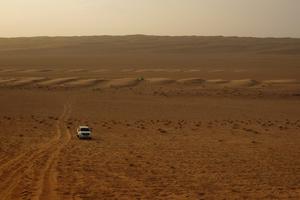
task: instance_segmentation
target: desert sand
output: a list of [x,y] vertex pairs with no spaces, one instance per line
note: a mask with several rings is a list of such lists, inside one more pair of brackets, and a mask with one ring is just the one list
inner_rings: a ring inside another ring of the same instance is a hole
[[[300,193],[300,43],[300,39],[201,37],[160,37],[139,35],[119,37],[77,37],[0,39],[0,199],[38,199],[42,200],[65,199],[248,199],[300,199]],[[77,140],[76,129],[78,125],[88,125],[93,128],[93,140]]]

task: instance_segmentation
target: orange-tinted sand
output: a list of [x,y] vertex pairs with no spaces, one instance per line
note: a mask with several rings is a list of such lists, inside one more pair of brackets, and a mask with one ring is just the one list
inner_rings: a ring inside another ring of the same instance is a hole
[[[129,36],[120,37],[0,39],[0,199],[187,199],[300,199],[300,74],[299,39],[270,39],[203,37],[163,37]],[[79,141],[74,130],[80,125],[90,125],[93,129],[93,139],[89,141]]]

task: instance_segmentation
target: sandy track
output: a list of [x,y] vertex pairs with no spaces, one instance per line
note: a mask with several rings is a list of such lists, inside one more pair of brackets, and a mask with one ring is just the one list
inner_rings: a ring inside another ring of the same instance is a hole
[[71,135],[65,124],[65,122],[70,114],[71,108],[69,104],[64,106],[63,111],[56,124],[55,136],[45,144],[38,145],[36,149],[23,153],[0,166],[0,195],[2,200],[13,199],[22,197],[24,199],[58,199],[57,188],[57,162],[60,156],[61,151],[71,139]]

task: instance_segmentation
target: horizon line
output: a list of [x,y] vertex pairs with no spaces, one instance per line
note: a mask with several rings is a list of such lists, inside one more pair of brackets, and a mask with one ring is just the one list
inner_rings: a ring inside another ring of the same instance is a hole
[[289,36],[285,37],[265,36],[241,36],[227,35],[229,36],[223,35],[197,35],[193,34],[189,35],[170,35],[146,34],[106,34],[100,35],[101,34],[97,35],[57,35],[49,36],[45,35],[25,36],[17,36],[9,37],[3,36],[5,37],[0,36],[0,39],[13,39],[32,38],[58,38],[87,37],[119,37],[138,36],[143,36],[148,37],[146,36],[153,37],[215,37],[234,38],[248,38],[267,39],[300,39],[300,37],[291,37]]

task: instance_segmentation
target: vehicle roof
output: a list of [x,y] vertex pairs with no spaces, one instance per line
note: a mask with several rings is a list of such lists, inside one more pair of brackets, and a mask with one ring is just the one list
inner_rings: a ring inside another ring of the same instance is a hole
[[79,126],[79,128],[90,128],[87,126]]

